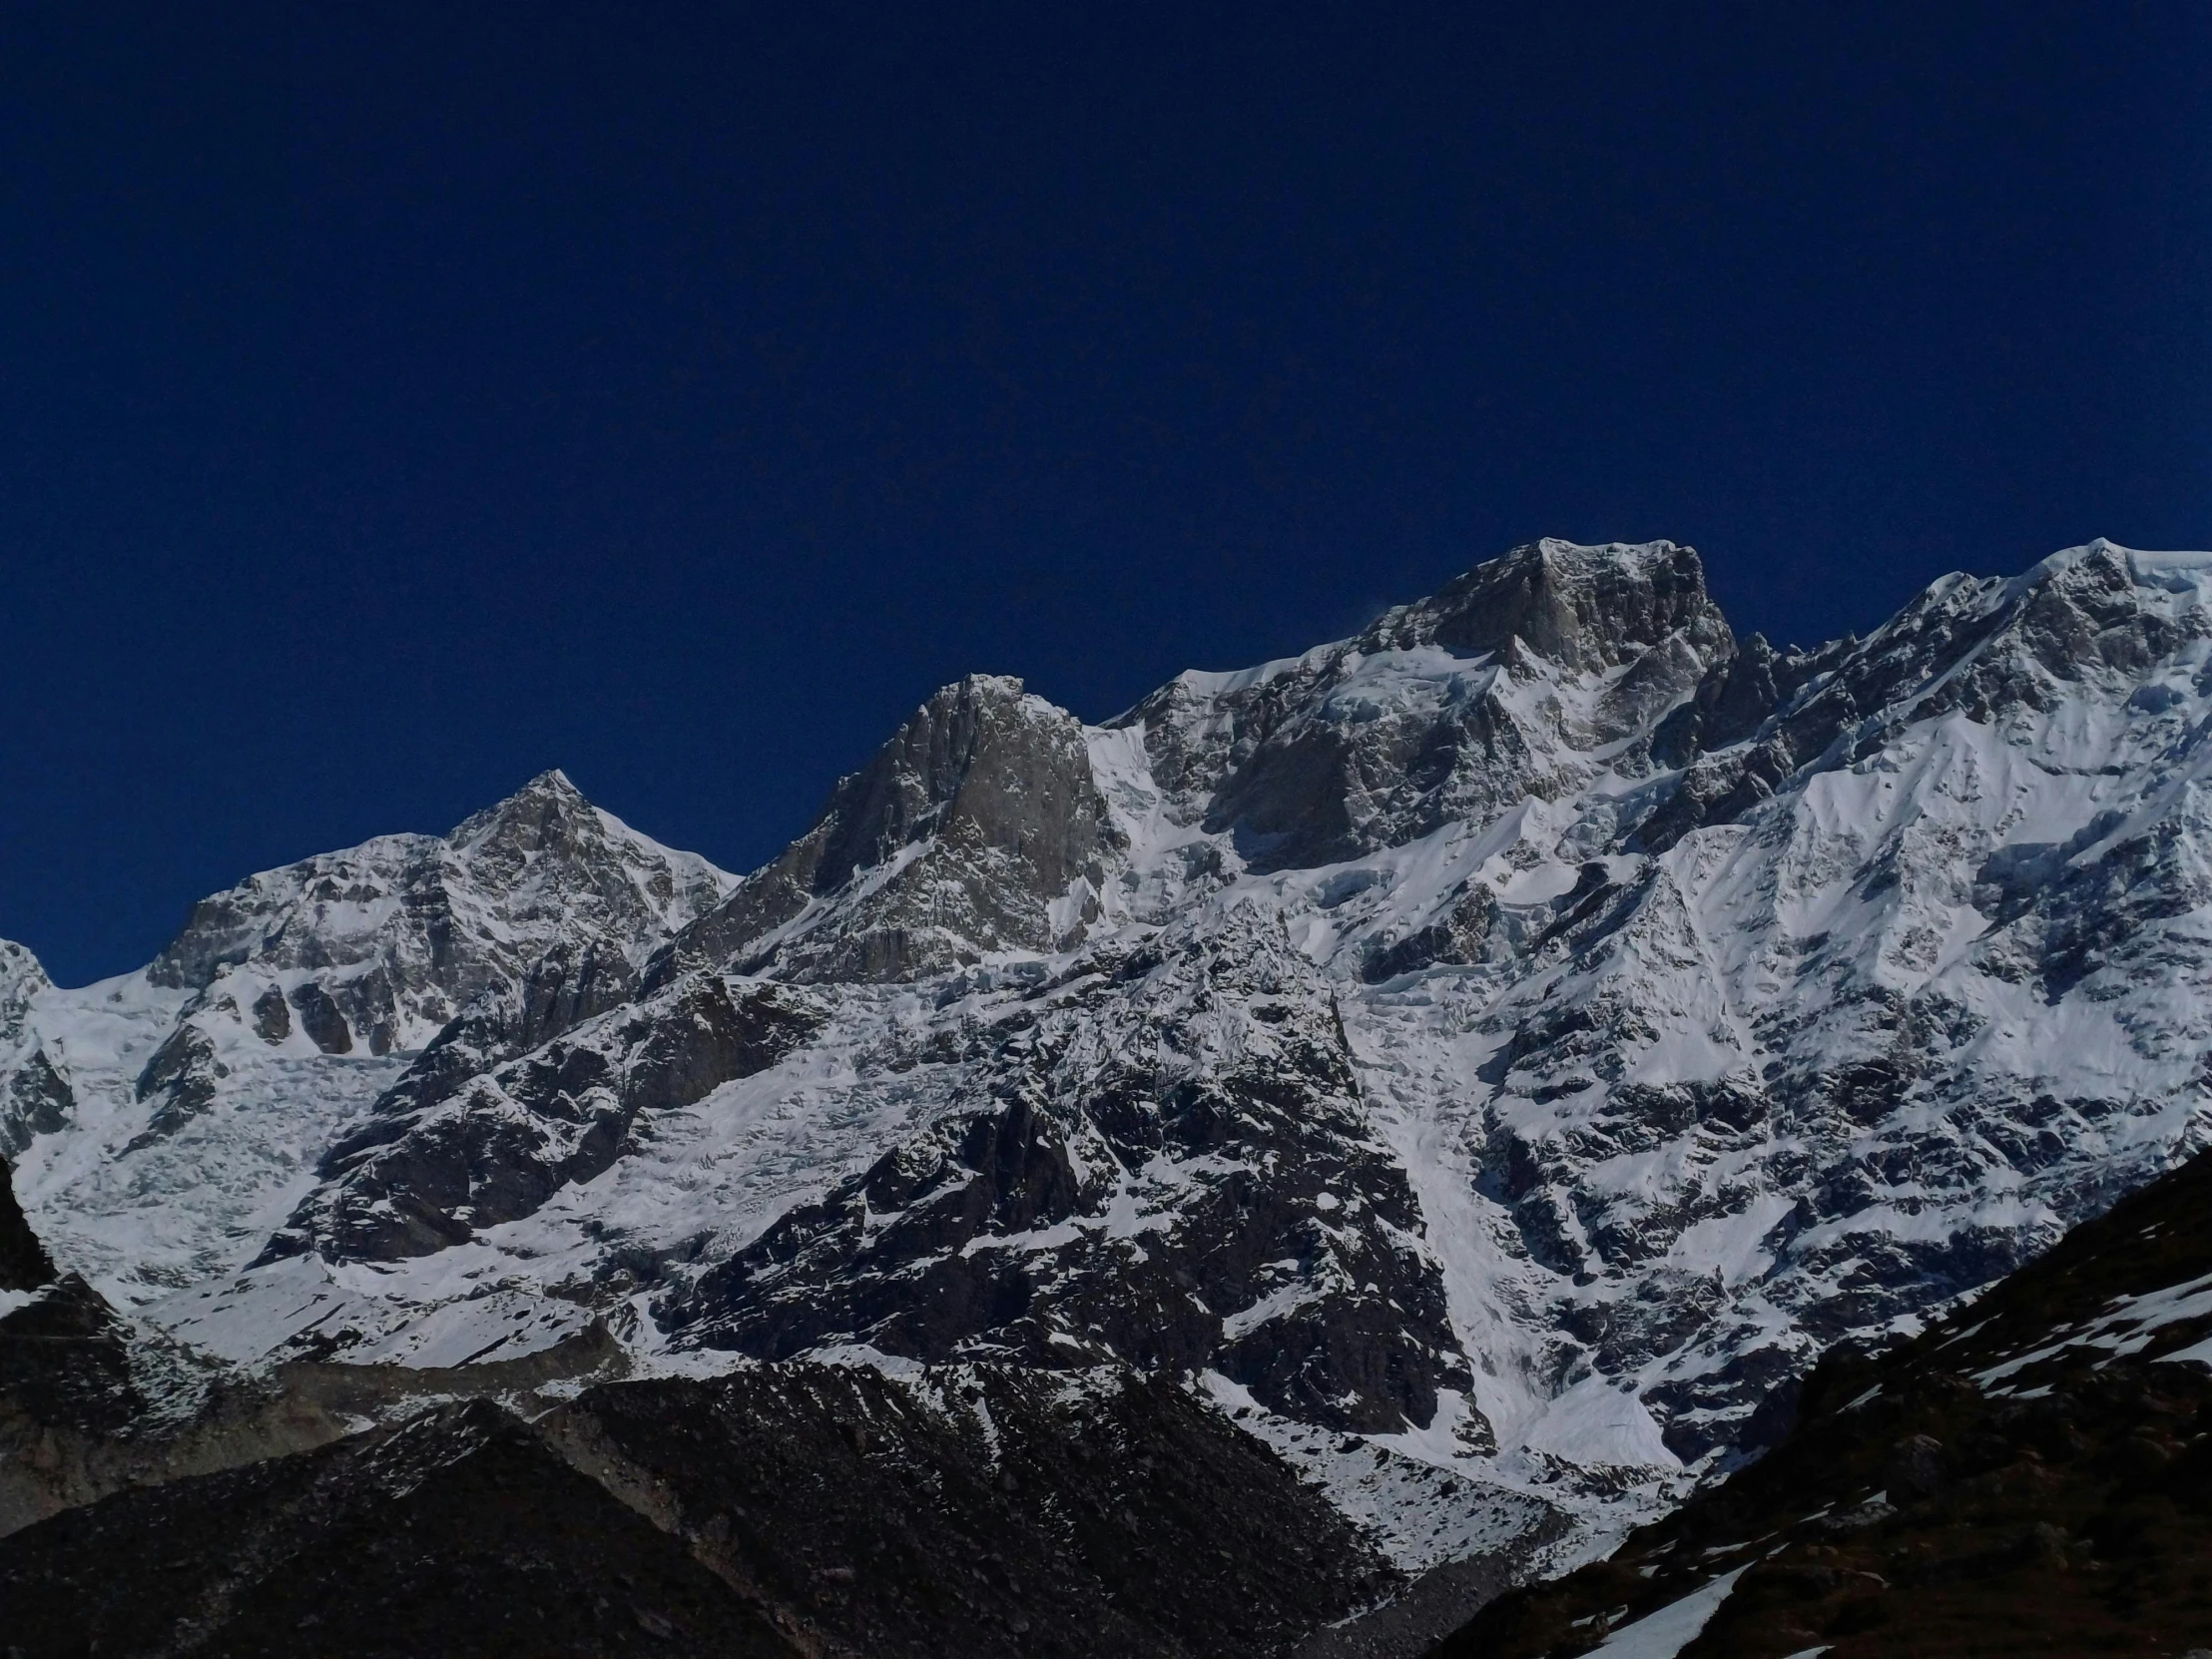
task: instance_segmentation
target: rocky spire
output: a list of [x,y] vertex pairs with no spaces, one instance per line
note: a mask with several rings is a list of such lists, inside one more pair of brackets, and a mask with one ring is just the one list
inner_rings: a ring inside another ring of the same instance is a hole
[[[686,932],[655,978],[664,980],[675,967],[770,951],[793,976],[895,980],[1001,948],[1046,948],[1054,942],[1050,906],[1079,879],[1099,876],[1099,856],[1116,837],[1092,774],[1082,726],[1071,714],[1025,692],[1018,678],[973,675],[938,690],[861,770],[839,781],[813,827],[774,862],[750,876],[726,904]],[[812,907],[823,907],[800,938],[764,943]],[[884,880],[856,884],[856,875],[908,859]],[[865,884],[846,904],[831,903],[846,887]]]

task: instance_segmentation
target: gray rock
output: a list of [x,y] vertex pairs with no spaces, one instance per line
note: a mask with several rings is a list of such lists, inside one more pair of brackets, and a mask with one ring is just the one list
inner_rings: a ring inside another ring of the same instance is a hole
[[424,1255],[471,1238],[475,1230],[532,1214],[561,1186],[594,1178],[614,1163],[639,1116],[691,1105],[722,1084],[774,1065],[820,1027],[824,1015],[804,992],[698,974],[643,1002],[591,1021],[519,1058],[501,1059],[509,1040],[498,999],[487,996],[464,1013],[377,1104],[368,1122],[332,1147],[318,1170],[322,1180],[262,1254],[265,1262],[314,1250],[330,1261],[391,1260]]
[[285,997],[279,986],[271,985],[256,999],[251,1008],[255,1031],[264,1041],[274,1044],[282,1042],[290,1033],[291,1021]]
[[229,1069],[217,1056],[212,1040],[197,1024],[180,1023],[144,1067],[135,1085],[136,1099],[154,1104],[146,1130],[125,1149],[129,1152],[175,1132],[210,1108]]
[[23,1214],[13,1192],[12,1173],[5,1162],[0,1162],[0,1291],[27,1291],[46,1285],[56,1278],[54,1266]]
[[42,1047],[33,1047],[0,1078],[0,1154],[11,1156],[22,1151],[35,1135],[56,1133],[69,1122],[75,1110],[75,1095],[66,1076],[57,1068]]
[[[1006,1007],[963,1065],[959,1092],[990,1104],[898,1145],[817,1203],[792,1210],[749,1248],[660,1298],[655,1314],[683,1343],[780,1358],[826,1342],[856,1342],[930,1362],[1012,1354],[1057,1369],[1114,1357],[1147,1370],[1220,1370],[1287,1414],[1341,1428],[1392,1430],[1431,1421],[1440,1386],[1469,1386],[1434,1263],[1414,1244],[1423,1222],[1403,1174],[1377,1141],[1328,988],[1270,918],[1243,911],[1176,930],[1138,957],[1077,961],[1066,993],[1045,986]],[[1140,1239],[1113,1234],[1104,1218],[1116,1200],[1159,1211]]]
[[74,1095],[66,1075],[47,1051],[35,1027],[32,1009],[34,1000],[53,986],[33,952],[11,940],[0,939],[0,1156],[12,1157],[23,1150],[35,1135],[59,1130],[75,1110]]
[[[1182,820],[1233,835],[1250,868],[1289,869],[1343,860],[1417,837],[1453,821],[1485,822],[1528,795],[1552,795],[1570,781],[1549,777],[1546,734],[1527,731],[1493,669],[1518,680],[1549,671],[1575,676],[1620,669],[1599,699],[1589,728],[1569,734],[1583,749],[1631,744],[1648,751],[1665,716],[1736,655],[1733,637],[1706,593],[1695,551],[1663,542],[1641,547],[1580,548],[1546,539],[1479,567],[1427,600],[1391,610],[1353,640],[1319,650],[1260,677],[1183,676],[1110,724],[1143,727],[1154,776]],[[1374,658],[1425,653],[1457,655],[1467,663],[1448,693],[1437,700],[1380,707],[1351,693],[1353,677]],[[1648,755],[1615,760],[1626,770],[1649,764]]]
[[352,1033],[343,1015],[327,992],[316,981],[308,980],[295,987],[288,999],[300,1015],[301,1029],[324,1054],[342,1054],[351,1052],[353,1045]]
[[[673,932],[719,901],[732,879],[693,854],[673,852],[636,834],[591,805],[560,772],[551,772],[443,836],[393,835],[262,874],[196,904],[185,928],[148,969],[154,984],[205,991],[227,969],[253,962],[274,970],[310,970],[316,989],[298,993],[327,1000],[347,1028],[346,1042],[365,1038],[374,1053],[418,1044],[493,982],[576,981],[546,995],[544,1016],[587,1017],[633,992],[639,967]],[[318,1009],[318,1045],[337,1042],[338,1025]]]
[[724,904],[685,930],[655,968],[650,982],[663,983],[691,966],[730,964],[802,982],[902,980],[976,960],[990,949],[1049,949],[1061,940],[1050,909],[1077,881],[1102,879],[1101,855],[1115,843],[1109,816],[1095,786],[1081,726],[1072,716],[1024,693],[1019,680],[974,675],[932,696],[863,770],[840,781],[813,827],[773,863],[749,876]]

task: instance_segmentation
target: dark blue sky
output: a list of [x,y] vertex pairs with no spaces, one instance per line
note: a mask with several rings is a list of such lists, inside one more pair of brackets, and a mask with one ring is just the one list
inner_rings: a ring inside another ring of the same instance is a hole
[[2014,4],[1994,6],[941,8],[12,6],[0,27],[0,918],[68,983],[144,961],[198,895],[256,869],[392,829],[440,830],[551,764],[643,830],[742,869],[768,856],[930,688],[971,668],[1005,672],[1095,720],[1187,665],[1230,667],[1305,648],[1535,533],[1693,541],[1736,625],[1807,640],[1869,625],[1946,568],[2005,571],[2098,532],[2149,547],[2212,541],[2212,8]]

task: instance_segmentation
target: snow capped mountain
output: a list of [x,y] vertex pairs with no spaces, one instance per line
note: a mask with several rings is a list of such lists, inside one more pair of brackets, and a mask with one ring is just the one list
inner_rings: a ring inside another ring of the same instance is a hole
[[302,1194],[315,1162],[439,1031],[480,1000],[510,1008],[505,1041],[520,1050],[633,995],[648,957],[733,887],[734,878],[694,855],[661,847],[588,803],[557,771],[443,836],[393,835],[261,874],[195,905],[183,931],[147,968],[78,991],[55,989],[20,946],[0,947],[1,1144],[18,1154],[17,1190],[60,1258],[124,1301],[228,1271],[253,1257]]
[[50,1250],[150,1326],[233,1362],[458,1364],[545,1354],[600,1321],[632,1369],[694,1375],[790,1357],[1177,1374],[1313,1473],[1411,1568],[1540,1533],[1571,1557],[1762,1443],[1796,1382],[1837,1338],[1912,1327],[2207,1143],[2212,859],[2202,737],[2212,726],[2212,557],[2078,547],[2009,580],[1943,579],[1869,638],[1791,652],[1729,631],[1688,548],[1540,542],[1489,563],[1344,641],[1236,674],[1189,673],[1095,729],[1003,679],[971,677],[928,700],[779,859],[741,880],[635,835],[551,774],[445,837],[389,837],[265,875],[209,900],[150,968],[80,992],[51,989],[25,953],[0,954],[0,1099],[24,1205]]
[[544,773],[510,799],[466,821],[446,836],[392,835],[264,874],[197,903],[183,932],[146,970],[150,985],[200,994],[251,969],[261,990],[241,981],[208,1000],[238,1002],[264,1043],[284,1047],[292,1026],[321,1053],[347,1053],[358,1043],[374,1054],[422,1046],[469,1000],[504,977],[524,990],[535,1020],[550,1030],[629,996],[645,956],[729,891],[735,880],[696,855],[663,848],[587,803],[563,774]]

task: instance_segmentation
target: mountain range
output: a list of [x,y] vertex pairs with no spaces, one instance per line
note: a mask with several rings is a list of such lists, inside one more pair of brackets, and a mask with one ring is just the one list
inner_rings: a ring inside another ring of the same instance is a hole
[[[768,866],[739,877],[629,830],[552,772],[443,835],[388,835],[208,896],[146,968],[73,991],[0,942],[0,1130],[28,1240],[0,1314],[66,1331],[78,1371],[0,1401],[0,1525],[176,1496],[274,1452],[344,1521],[416,1446],[441,1470],[510,1457],[519,1482],[568,1480],[637,1398],[659,1425],[746,1410],[818,1425],[886,1420],[907,1464],[989,1491],[1014,1423],[1051,1454],[1014,1482],[1071,1481],[1070,1424],[1121,1401],[1120,1465],[1202,1444],[1224,1491],[1273,1492],[1289,1542],[1202,1513],[1194,1491],[1120,1507],[1145,1537],[1228,1527],[1235,1561],[1330,1558],[1327,1583],[1256,1582],[1231,1634],[1194,1638],[1168,1583],[1117,1652],[1265,1652],[1392,1595],[1433,1635],[1503,1586],[1591,1562],[1698,1491],[1729,1490],[1823,1398],[1816,1363],[1908,1339],[2208,1145],[2212,557],[2087,544],[2006,579],[1944,577],[1872,634],[1802,650],[1731,631],[1688,547],[1543,542],[1516,549],[1340,641],[1238,673],[1187,673],[1096,727],[1003,679],[977,675],[935,693]],[[721,1498],[689,1506],[659,1621],[673,1630],[741,1582],[764,1641],[870,1650],[865,1562],[801,1567],[701,1541]],[[1006,1497],[959,1521],[1095,1627],[1121,1568]],[[925,1550],[883,1581],[935,1583]],[[224,1487],[233,1508],[306,1501]]]

